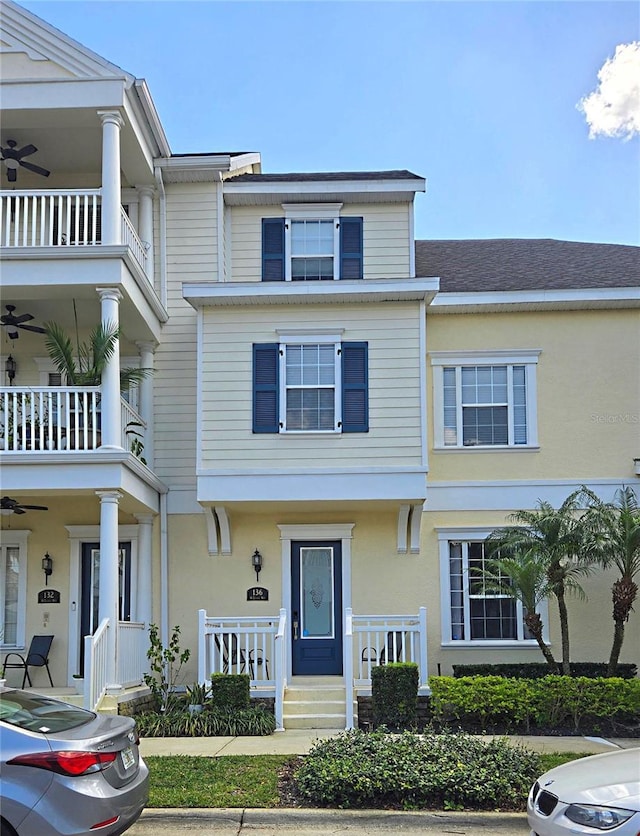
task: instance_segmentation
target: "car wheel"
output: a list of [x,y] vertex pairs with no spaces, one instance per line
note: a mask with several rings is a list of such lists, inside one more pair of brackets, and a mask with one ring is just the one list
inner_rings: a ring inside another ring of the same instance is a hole
[[15,831],[4,819],[0,819],[0,836],[17,836]]

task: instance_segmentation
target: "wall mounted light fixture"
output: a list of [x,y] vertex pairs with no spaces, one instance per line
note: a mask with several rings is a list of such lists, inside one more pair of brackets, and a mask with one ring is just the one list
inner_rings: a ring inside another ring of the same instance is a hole
[[16,375],[17,365],[15,360],[10,353],[5,362],[5,371],[10,385],[12,385],[14,379]]
[[48,584],[48,577],[52,574],[53,568],[53,560],[49,553],[47,552],[42,559],[42,569],[45,575],[45,580],[47,586]]
[[259,581],[259,574],[262,568],[263,563],[263,559],[261,554],[256,547],[251,559],[252,566],[256,573],[256,581]]

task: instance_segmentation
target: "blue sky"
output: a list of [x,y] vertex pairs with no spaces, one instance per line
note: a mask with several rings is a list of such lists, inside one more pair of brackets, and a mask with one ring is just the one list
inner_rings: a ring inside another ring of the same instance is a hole
[[630,139],[601,135],[590,138],[587,120],[576,104],[598,88],[598,73],[619,45],[640,41],[640,5],[635,2],[572,1],[370,2],[364,0],[275,2],[149,1],[28,0],[20,4],[117,65],[147,80],[174,153],[238,150],[260,151],[264,172],[408,169],[427,178],[427,192],[416,201],[416,238],[483,238],[530,237],[640,244],[640,136],[637,129]]

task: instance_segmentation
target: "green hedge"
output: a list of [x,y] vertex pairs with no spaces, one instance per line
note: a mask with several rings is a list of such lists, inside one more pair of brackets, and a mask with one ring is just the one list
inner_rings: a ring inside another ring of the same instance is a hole
[[[461,664],[453,665],[453,674],[456,678],[468,676],[498,676],[529,679],[540,678],[550,675],[549,666],[545,663],[508,663],[492,664],[485,663],[481,664]],[[607,677],[607,663],[573,662],[570,666],[572,676],[578,676],[594,678]],[[637,674],[637,666],[632,663],[620,663],[617,667],[616,677],[627,679],[634,679]]]
[[418,735],[408,732],[396,735],[373,732],[352,731],[320,742],[312,748],[295,775],[298,792],[306,801],[319,806],[362,808],[441,809],[511,810],[522,809],[531,785],[541,770],[539,755],[521,748],[512,746],[504,739],[485,740],[461,734],[430,734]]
[[417,719],[417,705],[419,674],[416,663],[391,663],[373,668],[371,673],[373,718],[375,726],[384,726],[393,730],[415,728]]
[[493,727],[509,730],[522,730],[569,728],[576,732],[585,727],[592,731],[601,723],[618,723],[624,726],[637,726],[640,721],[640,680],[636,679],[571,677],[553,675],[538,679],[520,679],[495,676],[451,677],[431,677],[429,683],[431,690],[431,707],[436,723],[447,726],[459,724],[484,730]]

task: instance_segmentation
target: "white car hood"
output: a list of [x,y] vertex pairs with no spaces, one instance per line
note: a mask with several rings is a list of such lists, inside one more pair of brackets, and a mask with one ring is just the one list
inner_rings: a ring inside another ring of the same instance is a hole
[[565,803],[580,803],[597,805],[618,806],[633,810],[640,811],[640,747],[577,760],[553,769],[541,776],[539,780],[540,788],[552,793]]

